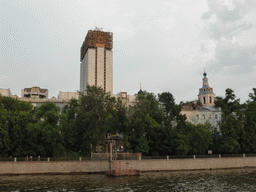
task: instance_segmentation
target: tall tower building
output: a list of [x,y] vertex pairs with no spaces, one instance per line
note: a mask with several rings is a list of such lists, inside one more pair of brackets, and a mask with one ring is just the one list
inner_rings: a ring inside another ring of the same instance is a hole
[[203,81],[203,87],[199,89],[199,93],[198,98],[201,102],[203,105],[207,105],[214,106],[215,96],[215,94],[213,92],[213,88],[209,87],[208,78],[206,77],[207,75],[205,71],[203,75],[204,76]]
[[83,43],[81,49],[81,55],[80,62],[81,60],[80,73],[80,92],[86,92],[87,85],[100,87],[104,89],[104,91],[113,94],[113,54],[112,50],[113,46],[113,33],[109,32],[104,32],[100,29],[96,28],[95,30],[89,30]]

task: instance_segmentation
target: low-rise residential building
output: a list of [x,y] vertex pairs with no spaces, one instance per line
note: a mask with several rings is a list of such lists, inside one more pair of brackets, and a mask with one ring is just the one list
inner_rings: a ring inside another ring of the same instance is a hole
[[22,89],[21,92],[21,98],[36,99],[48,99],[48,89],[43,89],[39,87],[34,86],[36,87],[26,88]]
[[34,107],[39,107],[47,102],[52,102],[56,104],[60,109],[61,111],[64,107],[64,106],[68,104],[68,100],[58,99],[54,97],[48,99],[48,89],[43,89],[39,87],[33,87],[29,88],[25,88],[21,90],[21,97],[17,99],[19,99],[21,101],[30,102],[33,106]]

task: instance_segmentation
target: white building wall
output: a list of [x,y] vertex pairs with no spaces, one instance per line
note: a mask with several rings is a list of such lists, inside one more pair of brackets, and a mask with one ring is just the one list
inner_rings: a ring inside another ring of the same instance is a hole
[[83,59],[80,65],[80,92],[83,92],[84,88],[84,80],[85,82],[84,78],[84,74],[83,70],[84,72],[84,67],[83,63],[84,59]]
[[79,94],[76,92],[65,92],[59,91],[58,99],[63,100],[80,99],[79,98]]
[[97,87],[102,87],[100,88],[104,89],[104,47],[97,47]]
[[21,98],[24,98],[24,89],[21,89]]
[[85,84],[87,83],[85,74],[86,74],[85,68],[85,64],[86,66],[88,62],[87,59],[88,59],[87,54],[89,53],[86,53],[86,54],[82,61],[81,60],[80,69],[80,92],[84,92],[85,90],[86,85]]
[[87,84],[88,85],[95,85],[95,49],[93,48],[89,48],[91,49],[88,49],[84,57],[84,58],[81,63],[80,70],[80,92],[82,92],[86,91]]
[[91,85],[95,85],[95,50],[94,48],[90,48],[89,50],[88,48],[87,54],[86,54],[88,58],[87,59],[88,64],[86,66],[86,70],[85,77],[87,77],[87,82],[86,86],[88,85],[93,86]]
[[11,93],[10,89],[0,89],[0,95],[3,96],[7,97],[11,97],[12,94]]
[[181,111],[181,114],[186,115],[187,119],[187,121],[191,123],[196,125],[197,124],[202,124],[209,123],[213,126],[218,128],[218,122],[222,121],[221,120],[221,112],[219,111],[202,111],[194,110],[192,111]]
[[113,94],[113,54],[112,50],[106,50],[106,92],[110,92],[110,94]]

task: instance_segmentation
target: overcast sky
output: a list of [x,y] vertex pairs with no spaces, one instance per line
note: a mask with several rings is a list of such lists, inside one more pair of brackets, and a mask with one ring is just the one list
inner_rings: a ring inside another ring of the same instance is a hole
[[203,73],[205,68],[210,85],[217,96],[224,96],[227,88],[233,89],[237,97],[243,102],[248,99],[248,95],[256,85],[256,0],[159,0],[155,1],[121,0],[10,0],[0,0],[0,88],[10,88],[12,93],[20,96],[21,90],[26,87],[38,86],[49,90],[49,97],[58,96],[59,91],[78,91],[80,86],[80,49],[88,30],[98,27],[106,31],[113,32],[113,54],[114,94],[124,90],[132,95],[138,92],[141,83],[142,89],[156,94],[167,91],[172,93],[177,101],[188,101],[196,99],[202,84]]

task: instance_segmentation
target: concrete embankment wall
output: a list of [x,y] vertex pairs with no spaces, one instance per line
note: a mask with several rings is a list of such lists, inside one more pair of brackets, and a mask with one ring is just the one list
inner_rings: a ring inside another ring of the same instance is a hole
[[[236,157],[234,158],[222,158],[188,159],[180,159],[158,160],[124,160],[120,162],[125,163],[129,163],[134,169],[138,169],[143,172],[144,171],[154,171],[173,170],[171,171],[179,170],[183,170],[218,169],[235,168],[250,167],[256,167],[256,157]],[[108,161],[49,161],[51,162],[43,161],[25,161],[23,162],[0,162],[0,174],[54,174],[77,173],[90,173],[105,172],[108,167]]]

